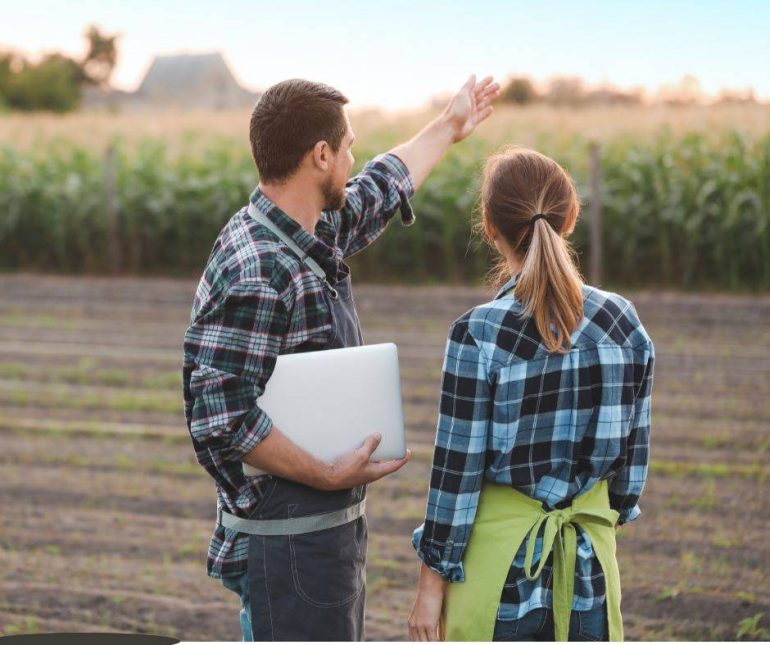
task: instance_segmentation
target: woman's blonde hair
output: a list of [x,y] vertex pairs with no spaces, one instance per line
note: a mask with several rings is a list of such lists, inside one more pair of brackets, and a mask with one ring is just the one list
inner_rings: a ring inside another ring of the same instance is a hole
[[[576,255],[567,239],[574,229],[581,207],[573,179],[557,162],[534,150],[512,146],[490,157],[484,168],[481,192],[481,218],[475,228],[483,234],[488,244],[495,249],[489,224],[502,236],[522,264],[515,290],[516,297],[525,307],[523,315],[532,316],[545,345],[550,352],[566,353],[571,349],[570,338],[583,316],[582,278],[576,262]],[[498,289],[511,277],[511,269],[501,253],[489,276],[491,284]],[[532,218],[541,212],[546,216],[531,223]]]

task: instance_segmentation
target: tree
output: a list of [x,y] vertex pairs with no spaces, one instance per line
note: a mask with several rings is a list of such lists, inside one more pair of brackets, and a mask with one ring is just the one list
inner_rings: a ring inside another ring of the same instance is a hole
[[585,96],[586,103],[591,104],[622,105],[640,105],[643,101],[643,92],[641,88],[637,88],[629,91],[623,91],[613,87],[608,83],[587,92]]
[[119,35],[107,36],[101,33],[95,25],[90,25],[84,35],[89,44],[89,48],[81,64],[83,72],[83,81],[101,87],[107,87],[117,61],[117,49],[116,42]]
[[721,89],[720,93],[716,101],[717,104],[756,104],[757,100],[754,89],[752,87],[748,87],[744,90],[740,90],[725,88]]
[[684,106],[704,102],[705,95],[697,78],[689,74],[685,74],[679,82],[673,85],[664,85],[658,90],[657,99],[662,103],[674,106]]
[[117,60],[116,36],[105,36],[94,26],[90,26],[84,35],[88,42],[88,51],[82,59],[78,60],[60,53],[49,54],[37,62],[31,62],[12,52],[0,53],[0,107],[22,110],[48,110],[62,112],[74,109],[78,106],[84,85],[107,86]]
[[584,104],[586,99],[586,92],[584,82],[580,77],[560,76],[554,78],[549,82],[548,89],[545,97],[548,102],[554,105],[564,105],[575,106]]
[[14,60],[4,57],[0,65],[0,88],[4,101],[11,109],[28,110],[47,110],[62,112],[74,109],[79,102],[80,92],[78,84],[81,73],[80,65],[72,59],[60,54],[50,54],[37,63],[21,60],[18,70],[14,70]]
[[522,105],[533,102],[539,98],[532,82],[528,77],[513,77],[502,90],[499,100]]

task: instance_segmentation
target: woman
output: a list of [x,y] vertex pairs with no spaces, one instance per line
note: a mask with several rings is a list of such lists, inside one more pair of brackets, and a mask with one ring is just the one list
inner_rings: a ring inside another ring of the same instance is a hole
[[471,309],[451,324],[443,367],[439,417],[425,521],[413,534],[413,544],[422,562],[417,598],[408,621],[411,640],[555,640],[623,640],[619,578],[615,556],[615,528],[640,516],[638,503],[647,475],[654,347],[630,300],[583,284],[567,239],[576,225],[580,204],[572,179],[555,161],[533,150],[514,147],[492,157],[484,167],[481,230],[501,255],[492,277],[499,290],[494,299]]

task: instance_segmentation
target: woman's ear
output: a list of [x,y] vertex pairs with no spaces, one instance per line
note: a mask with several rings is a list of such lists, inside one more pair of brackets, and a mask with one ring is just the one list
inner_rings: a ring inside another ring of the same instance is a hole
[[483,220],[484,228],[487,238],[491,241],[495,239],[499,235],[495,229],[489,222],[485,217]]

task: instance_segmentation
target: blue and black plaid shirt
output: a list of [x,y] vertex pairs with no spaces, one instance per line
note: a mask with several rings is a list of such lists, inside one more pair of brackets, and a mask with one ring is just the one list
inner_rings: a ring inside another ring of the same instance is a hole
[[[647,477],[654,347],[630,300],[583,284],[584,317],[571,337],[572,349],[568,354],[548,353],[532,317],[522,317],[523,307],[509,291],[517,284],[518,273],[501,288],[494,300],[471,309],[451,325],[444,358],[438,423],[425,522],[413,532],[412,544],[423,562],[453,583],[464,581],[463,556],[472,529],[483,479],[510,486],[543,503],[546,510],[563,507],[600,480],[609,479],[610,506],[620,513],[619,525],[634,520],[641,514],[638,502]],[[526,540],[512,561],[501,597],[498,619],[516,620],[537,607],[552,608],[552,552],[537,580],[529,581],[523,572]],[[588,535],[578,526],[573,610],[584,611],[604,603],[605,579]],[[544,523],[534,549],[533,567],[540,561]]]
[[[321,349],[326,344],[332,331],[332,321],[319,278],[273,233],[251,217],[246,206],[232,216],[217,238],[196,291],[188,329],[184,338],[183,387],[185,416],[197,459],[216,482],[217,507],[241,517],[250,517],[261,499],[265,475],[244,476],[241,459],[272,430],[272,421],[256,403],[271,375],[278,355]],[[349,266],[343,261],[372,243],[383,231],[390,219],[400,208],[402,225],[411,225],[415,220],[409,201],[415,189],[407,167],[397,156],[387,153],[376,157],[345,185],[346,203],[340,211],[322,211],[313,236],[257,189],[250,200],[323,269],[332,285],[349,274]],[[246,571],[248,535],[217,525],[208,547],[207,572],[213,578],[236,576]]]

